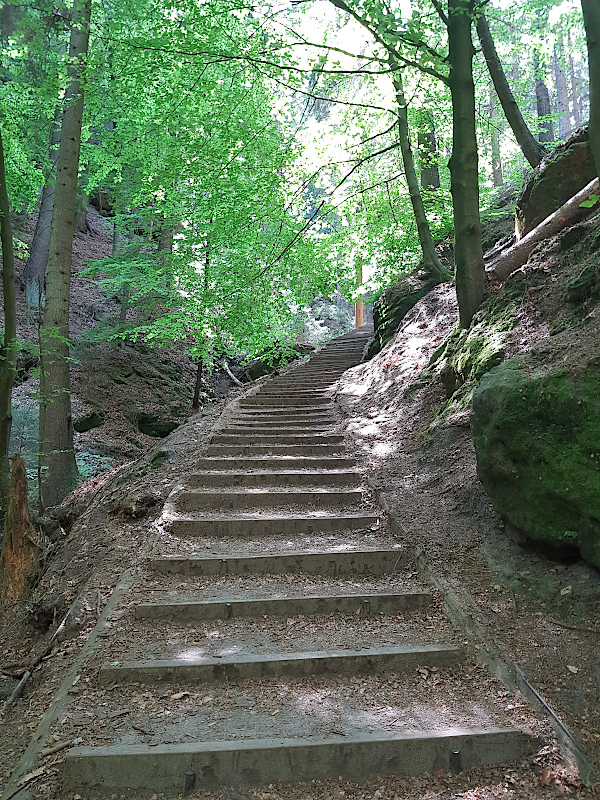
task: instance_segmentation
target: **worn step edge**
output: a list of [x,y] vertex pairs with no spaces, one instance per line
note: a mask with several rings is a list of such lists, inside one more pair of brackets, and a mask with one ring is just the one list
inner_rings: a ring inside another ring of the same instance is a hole
[[191,488],[233,489],[238,488],[273,488],[285,486],[296,487],[312,486],[320,488],[325,487],[333,488],[338,487],[355,488],[359,482],[360,474],[354,470],[307,471],[293,470],[267,471],[246,472],[242,471],[226,473],[214,470],[194,473],[186,479],[186,485]]
[[150,568],[160,573],[200,575],[279,574],[291,572],[302,572],[314,574],[323,574],[333,577],[356,574],[368,574],[379,575],[392,573],[396,570],[405,567],[406,553],[402,550],[373,550],[364,551],[298,551],[281,554],[255,556],[236,558],[215,558],[164,556],[154,558],[150,563]]
[[288,515],[266,515],[227,517],[218,516],[199,518],[175,518],[170,521],[170,531],[173,535],[186,537],[203,536],[212,536],[216,537],[229,536],[253,537],[257,535],[289,534],[293,533],[310,535],[317,532],[328,531],[360,530],[372,527],[378,523],[378,516],[345,514],[319,515],[315,513],[300,516]]
[[271,471],[275,474],[284,466],[310,470],[317,468],[328,469],[352,468],[355,464],[354,459],[346,456],[279,456],[275,454],[262,456],[257,456],[223,456],[201,457],[196,462],[196,468],[200,469],[205,465],[212,471],[218,471],[214,468],[219,466],[223,472],[241,469],[257,469],[262,472]]
[[204,511],[265,509],[278,507],[283,508],[293,505],[303,505],[315,508],[329,508],[353,506],[363,501],[363,491],[359,488],[326,488],[318,487],[310,489],[304,489],[291,486],[270,488],[258,487],[246,487],[238,489],[221,490],[197,488],[193,490],[180,492],[172,499],[180,513],[191,513]]
[[521,731],[509,728],[486,729],[452,729],[388,735],[365,734],[359,737],[332,736],[326,739],[291,739],[273,738],[162,745],[123,745],[72,748],[66,755],[63,771],[64,788],[68,792],[116,792],[124,790],[186,794],[220,786],[260,785],[276,782],[294,782],[343,778],[359,781],[370,775],[414,776],[439,770],[453,772],[519,760],[530,750],[529,737]]
[[310,595],[295,597],[243,599],[229,599],[194,601],[178,601],[147,603],[141,603],[135,607],[134,615],[136,619],[169,620],[180,623],[219,619],[233,619],[263,616],[323,615],[332,613],[351,614],[359,613],[365,616],[372,614],[402,614],[424,610],[430,604],[431,594],[424,592],[400,592],[392,593],[341,594],[328,596]]
[[225,680],[237,680],[273,677],[298,677],[320,675],[338,675],[377,674],[387,671],[398,673],[406,672],[421,666],[450,667],[458,664],[464,660],[464,649],[448,645],[423,645],[414,647],[408,646],[366,649],[361,651],[344,650],[289,653],[285,654],[274,653],[246,654],[220,658],[191,656],[187,653],[183,659],[152,659],[119,663],[111,662],[102,665],[99,675],[101,683],[136,681],[147,683],[164,682],[204,683]]

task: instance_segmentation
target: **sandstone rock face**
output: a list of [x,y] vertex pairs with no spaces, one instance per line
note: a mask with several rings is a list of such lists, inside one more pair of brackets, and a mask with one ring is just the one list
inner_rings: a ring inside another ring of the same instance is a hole
[[517,239],[522,238],[596,177],[596,170],[589,142],[587,128],[581,128],[568,141],[558,147],[535,168],[526,182],[517,201],[515,212],[515,224]]
[[[600,354],[587,353],[575,366],[562,354],[533,351],[526,357],[516,357],[486,373],[474,394],[471,423],[477,458],[478,474],[497,512],[533,540],[546,543],[553,548],[576,547],[587,561],[600,568]],[[547,345],[547,352],[555,345]]]
[[385,290],[375,302],[373,314],[374,328],[374,339],[369,348],[368,357],[373,357],[389,342],[397,330],[402,320],[412,307],[438,283],[419,272],[414,272],[397,281]]

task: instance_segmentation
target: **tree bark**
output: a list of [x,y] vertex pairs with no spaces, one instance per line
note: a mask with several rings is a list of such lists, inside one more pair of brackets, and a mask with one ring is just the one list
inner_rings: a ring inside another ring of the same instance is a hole
[[39,548],[38,537],[29,517],[27,502],[27,480],[25,464],[20,454],[12,456],[12,466],[8,506],[4,522],[0,575],[0,597],[5,607],[14,602],[23,594],[37,559]]
[[91,0],[74,0],[69,52],[68,84],[61,129],[61,140],[57,161],[57,172],[47,277],[46,304],[43,325],[40,332],[40,433],[39,437],[40,459],[40,505],[42,509],[57,505],[76,485],[78,476],[74,452],[70,394],[69,355],[69,298],[79,162],[84,101],[83,84],[88,46],[91,11]]
[[567,85],[565,73],[563,68],[564,52],[563,39],[561,30],[554,46],[553,57],[558,114],[559,138],[562,140],[566,139],[571,129]]
[[507,120],[513,132],[523,154],[531,166],[535,167],[542,159],[546,152],[530,131],[523,117],[508,83],[485,16],[481,15],[477,21],[477,32],[492,81]]
[[489,114],[491,141],[491,152],[492,170],[493,186],[498,187],[503,186],[503,177],[501,156],[500,143],[500,134],[497,126],[496,105],[496,96],[494,88],[490,87],[489,110]]
[[408,112],[401,74],[397,63],[391,55],[388,60],[392,73],[392,78],[396,96],[399,138],[405,175],[417,228],[423,259],[423,267],[435,279],[441,282],[447,280],[448,276],[437,256],[426,215],[414,162],[410,141],[408,122]]
[[549,93],[548,89],[543,77],[543,69],[540,63],[539,54],[535,49],[533,61],[535,80],[536,105],[537,115],[539,123],[539,133],[538,137],[540,142],[546,142],[550,143],[555,141],[553,125],[550,116],[552,112]]
[[590,97],[589,138],[596,166],[597,174],[600,175],[600,5],[597,0],[581,0],[587,41]]
[[199,359],[197,367],[196,379],[193,397],[192,406],[193,410],[198,410],[200,406],[199,400],[201,389],[202,384],[202,380],[203,360]]
[[499,281],[503,281],[513,272],[525,264],[534,248],[539,242],[556,235],[566,228],[572,226],[584,218],[591,211],[586,206],[582,208],[581,203],[589,199],[590,195],[597,195],[600,191],[600,183],[597,177],[562,206],[543,221],[518,242],[503,253],[489,265],[489,273],[492,278]]
[[20,281],[25,293],[27,323],[31,325],[40,325],[45,301],[45,284],[50,242],[51,224],[54,199],[55,170],[60,140],[60,107],[56,107],[50,141],[50,153],[51,169],[42,190],[37,221],[29,257],[20,277]]
[[474,85],[472,66],[474,51],[471,35],[471,27],[473,16],[473,0],[448,0],[448,32],[450,73],[449,77],[453,114],[453,148],[449,164],[451,176],[455,237],[456,286],[461,327],[468,328],[485,295],[485,274],[483,257],[479,203],[478,154],[477,146]]
[[418,140],[420,163],[420,181],[421,189],[425,191],[436,190],[440,188],[440,181],[438,164],[437,159],[437,144],[434,125],[430,112],[421,110],[418,136]]
[[581,126],[581,116],[579,104],[579,98],[577,90],[577,83],[574,60],[572,53],[572,46],[570,32],[567,30],[567,46],[569,65],[571,87],[572,101],[573,117],[576,129]]
[[9,489],[9,476],[10,472],[8,460],[12,422],[12,393],[16,371],[17,346],[16,300],[13,241],[8,192],[6,181],[4,154],[2,138],[0,132],[0,238],[2,246],[2,274],[4,325],[4,338],[2,348],[2,365],[0,373],[0,506],[2,519],[6,511]]

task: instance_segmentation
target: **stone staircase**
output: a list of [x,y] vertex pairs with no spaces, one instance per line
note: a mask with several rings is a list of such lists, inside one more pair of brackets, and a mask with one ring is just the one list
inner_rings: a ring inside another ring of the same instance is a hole
[[244,397],[228,426],[215,433],[206,455],[198,459],[197,470],[170,498],[164,513],[167,525],[145,577],[113,619],[114,636],[107,637],[99,663],[90,665],[88,702],[101,711],[90,715],[85,745],[69,749],[64,764],[64,790],[91,798],[118,793],[147,798],[153,793],[188,796],[202,789],[343,777],[359,780],[373,774],[413,775],[440,770],[453,771],[520,758],[527,748],[527,736],[497,717],[497,711],[469,702],[463,672],[469,659],[440,609],[438,600],[407,568],[407,556],[389,534],[344,445],[332,399],[333,386],[343,371],[359,362],[372,332],[361,328],[332,341],[304,363],[265,383],[259,393]]

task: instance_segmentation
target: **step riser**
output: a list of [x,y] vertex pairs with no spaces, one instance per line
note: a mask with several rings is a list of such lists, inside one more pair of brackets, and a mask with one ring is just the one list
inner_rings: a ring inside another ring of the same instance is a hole
[[247,424],[222,429],[221,435],[232,436],[256,436],[254,437],[273,436],[311,435],[318,434],[329,435],[329,430],[330,432],[334,424],[315,424],[302,427],[296,424],[287,426],[266,426],[264,422],[258,421],[255,425]]
[[294,505],[323,509],[343,508],[360,503],[362,499],[362,492],[358,490],[322,492],[316,491],[297,491],[291,490],[282,492],[262,492],[258,494],[209,492],[205,494],[198,492],[184,492],[177,496],[175,504],[179,513],[206,511],[251,510],[282,507]]
[[280,469],[343,469],[353,467],[355,463],[353,459],[342,456],[326,458],[312,457],[271,457],[268,455],[261,457],[229,458],[200,458],[196,463],[196,467],[201,470],[232,470],[257,469],[265,471],[270,470],[276,475]]
[[248,488],[263,488],[277,486],[310,486],[322,488],[331,487],[340,487],[353,488],[358,485],[358,474],[354,472],[326,473],[312,473],[298,472],[290,474],[278,472],[264,474],[256,473],[219,474],[211,475],[206,473],[191,475],[186,483],[192,488],[229,488],[233,487]]
[[258,456],[262,454],[266,455],[299,456],[317,457],[341,455],[345,452],[342,445],[296,445],[292,444],[286,445],[257,445],[244,445],[240,446],[226,445],[212,445],[207,448],[207,455],[215,457],[218,456],[224,457],[239,456]]
[[223,575],[282,574],[304,573],[334,577],[357,575],[379,575],[391,574],[405,566],[406,556],[401,550],[393,551],[301,553],[243,558],[212,559],[167,557],[154,559],[150,566],[154,571],[164,574],[199,575]]
[[459,648],[430,646],[418,648],[397,648],[397,652],[379,652],[375,650],[344,654],[322,653],[305,653],[282,656],[241,657],[237,659],[223,659],[207,658],[196,664],[185,661],[151,661],[126,663],[118,666],[106,665],[102,667],[99,676],[102,683],[125,682],[155,683],[166,682],[181,684],[212,683],[227,680],[232,681],[281,677],[293,677],[378,674],[389,672],[401,674],[415,670],[419,665],[440,668],[455,666],[464,660],[464,653]]
[[269,412],[257,413],[236,414],[232,421],[231,425],[239,425],[254,424],[274,427],[286,424],[295,425],[309,428],[313,425],[333,425],[337,424],[337,418],[330,414],[316,415],[308,415],[301,413],[293,415],[289,414],[281,414]]
[[215,434],[212,438],[212,444],[216,445],[220,444],[234,446],[275,445],[324,445],[329,444],[342,445],[344,442],[344,437],[337,434],[320,434],[315,435],[308,433],[303,433],[286,435],[268,434],[260,436],[251,433],[246,435],[242,434],[237,435],[221,434]]
[[315,533],[336,531],[340,532],[348,530],[361,530],[369,528],[377,523],[377,517],[365,516],[360,517],[293,518],[289,517],[275,520],[258,518],[249,520],[237,520],[207,521],[188,519],[174,519],[171,524],[171,533],[176,536],[186,537],[201,537],[205,536],[219,538],[229,536],[244,538],[254,538],[262,536],[287,535],[311,535]]
[[[417,776],[426,772],[432,774],[440,770],[449,772],[516,761],[529,751],[529,742],[521,732],[503,729],[488,731],[449,731],[402,735],[386,738],[372,735],[350,740],[336,735],[325,741],[301,739],[266,739],[250,741],[178,744],[174,745],[115,747],[77,747],[68,751],[63,768],[65,792],[101,794],[130,791],[176,794],[226,786],[252,786],[280,782],[294,782],[343,778],[360,781],[371,775]],[[457,770],[455,753],[459,753],[460,765]]]
[[312,597],[268,599],[221,602],[167,603],[141,604],[136,607],[134,614],[136,619],[155,620],[167,620],[180,624],[220,619],[254,618],[260,616],[279,616],[341,614],[360,614],[365,617],[374,614],[404,614],[425,610],[431,602],[431,596],[422,592],[410,594],[352,596]]

